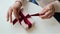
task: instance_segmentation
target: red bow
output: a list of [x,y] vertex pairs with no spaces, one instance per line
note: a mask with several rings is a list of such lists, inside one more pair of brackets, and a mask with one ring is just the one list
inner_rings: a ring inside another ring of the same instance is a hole
[[31,15],[27,14],[25,17],[24,14],[20,11],[19,15],[22,17],[18,19],[20,20],[18,20],[15,18],[13,21],[13,26],[17,21],[19,21],[20,25],[21,23],[21,21],[24,20],[25,24],[26,24],[30,27],[27,28],[31,28],[32,26],[31,22],[26,18],[31,18],[31,16],[39,16],[39,13]]

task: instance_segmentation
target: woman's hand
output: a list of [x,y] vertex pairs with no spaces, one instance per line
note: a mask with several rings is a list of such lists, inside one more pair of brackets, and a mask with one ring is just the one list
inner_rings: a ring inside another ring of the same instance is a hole
[[46,19],[51,18],[54,14],[55,9],[53,4],[48,4],[50,5],[45,6],[40,14],[40,16],[42,19]]
[[18,11],[21,7],[23,5],[19,2],[16,2],[12,5],[11,5],[8,11],[7,16],[7,21],[11,20],[9,21],[12,22],[12,12],[13,12],[15,17],[18,19],[19,19],[19,16]]

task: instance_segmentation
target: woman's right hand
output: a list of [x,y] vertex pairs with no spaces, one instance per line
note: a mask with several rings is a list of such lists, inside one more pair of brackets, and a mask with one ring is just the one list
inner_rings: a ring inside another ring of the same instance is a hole
[[10,21],[12,24],[12,11],[14,14],[15,18],[19,19],[18,9],[19,11],[22,5],[22,3],[20,2],[14,2],[16,3],[12,4],[8,10],[7,17],[7,21],[11,20]]

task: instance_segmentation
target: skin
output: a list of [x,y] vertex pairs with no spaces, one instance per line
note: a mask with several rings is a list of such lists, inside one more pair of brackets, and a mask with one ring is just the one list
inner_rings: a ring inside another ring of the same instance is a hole
[[22,5],[21,6],[20,2],[16,2],[12,4],[8,10],[7,15],[7,21],[11,20],[10,21],[12,24],[12,13],[14,13],[14,15],[18,20],[19,18],[18,9],[19,11]]
[[55,8],[54,9],[54,4],[49,4],[43,8],[42,12],[40,12],[40,17],[43,19],[47,19],[51,18],[54,14]]
[[[19,11],[22,5],[18,2],[16,2],[12,4],[9,9],[7,13],[7,21],[11,20],[10,21],[12,24],[12,13],[14,13],[14,15],[18,20],[19,18],[18,9]],[[54,15],[54,11],[55,9],[53,4],[49,4],[43,8],[42,12],[39,13],[41,18],[43,19],[47,19],[52,17]]]

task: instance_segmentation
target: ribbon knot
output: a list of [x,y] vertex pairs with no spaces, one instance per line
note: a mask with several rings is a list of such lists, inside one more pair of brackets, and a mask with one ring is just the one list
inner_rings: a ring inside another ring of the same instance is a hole
[[19,15],[22,17],[18,19],[20,20],[18,20],[15,18],[13,21],[13,25],[18,21],[19,21],[20,25],[21,23],[21,21],[24,20],[25,24],[27,24],[29,29],[30,28],[32,27],[32,23],[27,19],[32,17],[30,16],[39,16],[39,13],[31,15],[27,14],[25,17],[24,15],[20,10]]

